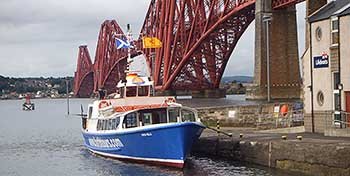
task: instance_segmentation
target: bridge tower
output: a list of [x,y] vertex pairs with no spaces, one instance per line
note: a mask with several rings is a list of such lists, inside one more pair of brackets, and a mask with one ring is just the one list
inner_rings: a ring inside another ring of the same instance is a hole
[[[255,64],[254,81],[255,87],[247,91],[248,99],[267,99],[268,92],[267,79],[267,42],[269,42],[269,51],[270,83],[270,95],[271,99],[299,99],[301,95],[301,83],[302,85],[300,70],[298,49],[297,30],[296,9],[295,5],[282,6],[279,8],[272,8],[274,3],[279,1],[265,0],[256,0],[255,20]],[[306,0],[306,14],[307,16],[313,13],[327,3],[327,0]],[[269,41],[267,41],[267,25],[264,16],[271,16],[272,18],[269,24]],[[306,48],[309,48],[309,36],[308,25],[307,23],[305,36]],[[288,0],[280,0],[287,3]]]
[[[267,46],[269,46],[270,94],[271,99],[300,99],[301,84],[301,80],[299,62],[297,31],[296,9],[295,5],[291,5],[277,9],[272,9],[272,0],[256,0],[255,23],[255,63],[254,82],[255,86],[247,92],[248,99],[267,99],[268,92],[267,73]],[[266,16],[272,17],[270,22],[263,21]],[[269,37],[267,37],[267,24],[269,29]]]

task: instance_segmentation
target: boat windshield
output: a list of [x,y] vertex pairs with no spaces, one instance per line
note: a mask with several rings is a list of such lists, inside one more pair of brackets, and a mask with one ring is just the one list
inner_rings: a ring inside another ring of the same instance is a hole
[[175,109],[170,109],[168,110],[169,114],[169,122],[178,122],[180,117],[180,109],[178,108],[173,108]]
[[182,109],[181,113],[182,117],[182,121],[185,122],[194,122],[196,121],[194,112],[186,109]]

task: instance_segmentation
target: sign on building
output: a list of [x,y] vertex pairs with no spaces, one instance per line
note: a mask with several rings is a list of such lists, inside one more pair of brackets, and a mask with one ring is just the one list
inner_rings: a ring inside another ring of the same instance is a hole
[[323,54],[322,56],[314,56],[314,68],[328,68],[329,66],[329,58],[327,54]]

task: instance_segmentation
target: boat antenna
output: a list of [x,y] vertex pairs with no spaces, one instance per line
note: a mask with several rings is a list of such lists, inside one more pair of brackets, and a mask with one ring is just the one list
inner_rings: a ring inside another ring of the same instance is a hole
[[84,111],[82,103],[81,106],[81,116],[84,116]]

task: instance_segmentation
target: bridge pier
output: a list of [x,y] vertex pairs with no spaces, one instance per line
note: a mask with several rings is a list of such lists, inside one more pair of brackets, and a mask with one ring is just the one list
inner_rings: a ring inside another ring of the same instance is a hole
[[[255,62],[254,83],[255,85],[247,94],[248,99],[259,99],[263,100],[267,99],[267,44],[269,41],[270,69],[270,95],[271,99],[300,99],[301,84],[301,80],[299,64],[298,44],[297,35],[297,30],[296,9],[295,5],[286,8],[275,10],[272,9],[271,0],[256,0],[255,23]],[[272,19],[269,25],[269,33],[270,39],[268,42],[267,39],[266,30],[267,26],[263,19],[266,14],[271,14]]]

